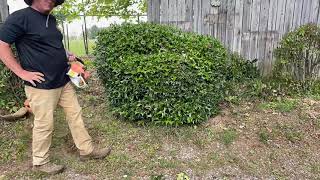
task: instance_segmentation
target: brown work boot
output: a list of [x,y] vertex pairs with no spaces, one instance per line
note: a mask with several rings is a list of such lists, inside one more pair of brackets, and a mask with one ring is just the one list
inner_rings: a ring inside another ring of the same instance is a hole
[[57,165],[53,163],[48,162],[50,163],[47,163],[43,165],[37,165],[33,166],[33,171],[37,171],[51,175],[53,175],[61,173],[65,170],[65,166],[61,165]]
[[80,155],[80,160],[83,161],[93,159],[103,159],[111,153],[111,147],[107,147],[105,148],[100,149],[94,148],[94,150],[92,151],[93,152],[87,155]]

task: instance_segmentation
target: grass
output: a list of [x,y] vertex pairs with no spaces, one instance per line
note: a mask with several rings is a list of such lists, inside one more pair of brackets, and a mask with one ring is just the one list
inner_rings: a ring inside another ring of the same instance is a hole
[[2,122],[1,126],[2,133],[1,131],[0,142],[0,165],[8,163],[14,160],[21,161],[25,160],[27,157],[27,152],[29,145],[31,135],[25,127],[27,127],[30,125],[30,121],[21,121],[23,122],[18,122],[12,125],[10,124],[4,123]]
[[316,129],[320,129],[320,118],[313,120],[315,121],[314,124],[316,128]]
[[291,123],[291,125],[289,124],[283,125],[277,124],[271,127],[270,126],[271,132],[264,128],[260,129],[258,133],[259,141],[267,145],[271,142],[270,141],[274,140],[277,138],[283,138],[291,142],[292,143],[294,143],[302,141],[304,139],[304,135],[297,127],[293,127]]
[[270,142],[271,137],[270,133],[266,130],[264,129],[260,131],[259,134],[259,138],[260,142],[265,143],[263,144],[268,144],[269,140]]
[[283,99],[285,100],[281,100],[272,102],[261,103],[259,106],[259,108],[264,110],[267,109],[272,109],[282,113],[286,112],[290,112],[295,109],[296,109],[298,105],[298,101],[294,99]]
[[219,160],[221,159],[219,154],[215,152],[211,152],[208,154],[208,158],[210,162],[211,160],[211,163],[216,163],[217,162],[219,164],[223,162]]
[[236,139],[237,138],[237,134],[236,130],[232,129],[226,129],[225,131],[224,129],[220,136],[220,140],[223,144],[228,146],[229,145],[233,143]]
[[25,120],[12,123],[0,121],[0,178],[11,179],[71,179],[75,178],[84,179],[177,179],[182,172],[191,179],[209,179],[213,177],[220,179],[227,177],[239,179],[268,179],[285,177],[291,179],[298,177],[302,179],[319,179],[319,163],[315,161],[319,158],[314,151],[320,148],[319,144],[315,138],[318,128],[314,128],[317,123],[301,123],[300,116],[294,112],[300,100],[292,105],[290,100],[283,100],[280,106],[269,102],[265,103],[269,111],[276,112],[285,109],[286,114],[257,111],[254,109],[258,104],[253,103],[249,105],[244,103],[229,108],[230,114],[223,118],[218,122],[212,119],[205,123],[195,126],[185,126],[178,128],[157,126],[148,124],[140,125],[125,121],[116,119],[109,110],[107,102],[98,81],[89,81],[90,89],[77,90],[80,104],[82,105],[84,120],[89,132],[98,146],[103,147],[112,144],[113,148],[112,154],[107,158],[103,160],[83,162],[79,161],[77,152],[73,147],[72,137],[69,132],[62,109],[58,108],[55,114],[55,128],[52,147],[50,152],[52,161],[61,164],[65,164],[68,168],[64,174],[49,176],[29,171],[26,165],[30,159],[31,137],[30,120]]
[[287,139],[288,140],[292,142],[295,142],[303,140],[303,134],[300,132],[294,129],[286,129],[285,132],[285,136]]
[[[84,45],[83,39],[73,39],[75,40],[70,40],[70,47],[69,51],[73,53],[77,56],[84,56],[86,55]],[[89,44],[89,54],[92,54],[93,52],[94,44],[94,40],[88,40]]]
[[164,180],[165,179],[164,175],[151,175],[150,180]]
[[320,163],[315,163],[317,164],[313,164],[311,167],[311,172],[316,174],[320,174]]

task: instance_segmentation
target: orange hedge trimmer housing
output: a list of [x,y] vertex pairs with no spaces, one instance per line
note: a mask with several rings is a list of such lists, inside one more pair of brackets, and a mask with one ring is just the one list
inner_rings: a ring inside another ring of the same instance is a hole
[[90,74],[86,70],[84,63],[81,59],[77,58],[75,59],[78,61],[72,62],[70,63],[70,67],[67,73],[67,74],[70,78],[71,82],[76,86],[80,88],[84,88],[87,87],[87,84],[85,80],[86,79],[88,78]]

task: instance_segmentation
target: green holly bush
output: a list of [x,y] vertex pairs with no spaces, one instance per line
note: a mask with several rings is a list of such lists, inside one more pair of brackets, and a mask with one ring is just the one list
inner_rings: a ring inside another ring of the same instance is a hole
[[96,58],[95,63],[99,77],[104,85],[109,102],[113,112],[123,118],[131,121],[148,122],[164,125],[175,126],[185,124],[194,124],[202,122],[206,120],[217,112],[219,103],[223,101],[226,87],[227,73],[227,55],[226,50],[219,41],[211,37],[199,35],[192,33],[183,32],[173,27],[154,24],[144,23],[136,25],[131,24],[115,25],[101,31],[98,36],[94,53]]

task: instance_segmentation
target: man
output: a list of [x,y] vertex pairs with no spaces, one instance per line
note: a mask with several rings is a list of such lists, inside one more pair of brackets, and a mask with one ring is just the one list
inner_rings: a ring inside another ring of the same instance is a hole
[[[15,12],[9,16],[0,29],[0,58],[6,66],[25,82],[25,92],[30,104],[34,117],[34,121],[32,143],[33,169],[50,174],[56,174],[64,171],[64,166],[54,164],[49,162],[49,150],[51,143],[53,128],[53,114],[57,104],[64,108],[67,120],[76,146],[80,152],[80,160],[105,158],[110,153],[111,149],[107,148],[100,149],[94,148],[92,141],[84,125],[82,117],[82,111],[80,107],[74,90],[70,83],[70,78],[66,75],[68,67],[68,60],[74,59],[74,57],[67,57],[67,54],[62,43],[62,34],[57,28],[56,19],[50,13],[54,7],[62,4],[65,0],[25,0],[29,7]],[[10,47],[14,42],[20,59],[20,65],[14,57]]]

